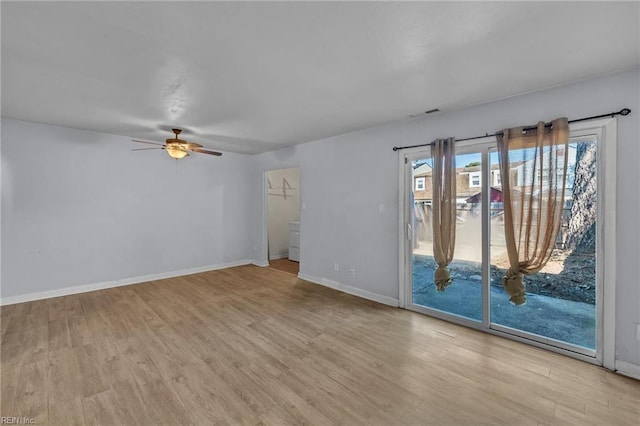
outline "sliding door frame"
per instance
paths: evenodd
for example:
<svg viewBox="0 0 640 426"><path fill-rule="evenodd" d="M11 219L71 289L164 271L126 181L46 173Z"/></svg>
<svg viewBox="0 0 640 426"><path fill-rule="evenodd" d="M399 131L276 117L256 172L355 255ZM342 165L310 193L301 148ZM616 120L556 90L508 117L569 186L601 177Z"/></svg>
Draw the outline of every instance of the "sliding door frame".
<svg viewBox="0 0 640 426"><path fill-rule="evenodd" d="M473 328L482 330L490 326L489 305L487 293L489 289L483 284L482 289L482 320L478 321L412 303L412 264L412 253L409 237L413 237L410 226L404 225L404 233L401 237L400 262L400 283L405 282L404 287L401 283L399 297L400 307ZM411 221L411 211L409 207L411 200L406 200L407 196L413 188L411 168L405 166L415 160L431 157L430 147L407 149L400 159L401 181L401 195L400 220L409 225ZM456 155L462 155L472 153L480 153L482 164L481 187L485 188L490 179L489 166L489 150L496 145L496 137L489 137L476 140L460 142L456 146ZM483 282L490 275L489 260L489 227L484 218L489 212L489 191L482 190L482 272Z"/></svg>
<svg viewBox="0 0 640 426"><path fill-rule="evenodd" d="M598 210L596 260L597 285L596 294L596 314L597 322L595 351L581 350L553 339L542 338L535 340L527 337L527 333L490 323L490 297L487 293L490 268L489 203L490 156L488 151L497 144L494 136L471 141L460 142L458 146L461 152L472 150L482 154L482 215L482 238L483 314L480 322L418 305L412 304L412 257L411 240L413 233L411 226L411 196L413 183L410 163L414 160L431 157L430 146L402 150L399 156L399 306L403 308L545 349L615 370L615 267L616 258L615 247L616 186L617 118L608 118L570 124L570 138L595 136L597 140L597 197Z"/></svg>

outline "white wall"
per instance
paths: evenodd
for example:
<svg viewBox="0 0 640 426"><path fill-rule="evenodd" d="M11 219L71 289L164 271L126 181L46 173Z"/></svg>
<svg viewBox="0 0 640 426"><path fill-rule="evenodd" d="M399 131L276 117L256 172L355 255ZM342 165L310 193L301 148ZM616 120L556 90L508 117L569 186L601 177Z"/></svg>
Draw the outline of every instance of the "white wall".
<svg viewBox="0 0 640 426"><path fill-rule="evenodd" d="M297 168L289 168L269 171L266 176L272 187L270 190L265 183L267 192L268 208L268 240L269 258L272 259L287 257L289 249L289 222L300 220L300 170ZM290 187L283 183L284 178Z"/></svg>
<svg viewBox="0 0 640 426"><path fill-rule="evenodd" d="M340 283L366 293L393 299L398 299L398 153L391 150L393 146L412 145L428 142L438 137L454 136L460 138L485 134L506 128L566 116L570 119L616 111L626 106L633 110L632 115L619 119L618 127L617 188L617 287L616 354L619 359L640 366L640 342L635 339L635 324L640 322L640 289L637 266L640 260L638 221L640 157L639 153L640 71L636 69L625 72L460 110L382 126L254 156L254 188L261 188L262 173L267 170L299 164L301 171L301 184L305 189L301 196L302 207L301 216L301 274ZM266 259L265 242L261 240L261 212L254 213L256 259ZM341 271L334 271L334 262L341 263ZM356 270L355 277L348 274L351 268Z"/></svg>
<svg viewBox="0 0 640 426"><path fill-rule="evenodd" d="M126 137L2 119L2 281L1 295L3 299L22 295L195 268L220 265L241 261L250 257L249 204L247 194L252 183L248 177L250 156L226 153L221 157L193 155L176 163L163 151L130 151L135 145Z"/></svg>

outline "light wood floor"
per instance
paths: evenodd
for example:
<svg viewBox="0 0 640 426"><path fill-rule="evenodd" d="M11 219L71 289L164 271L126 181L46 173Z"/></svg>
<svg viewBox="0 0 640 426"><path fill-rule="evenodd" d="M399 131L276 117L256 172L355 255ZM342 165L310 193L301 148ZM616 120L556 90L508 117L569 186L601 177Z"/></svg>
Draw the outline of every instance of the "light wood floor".
<svg viewBox="0 0 640 426"><path fill-rule="evenodd" d="M297 275L299 271L299 263L285 258L281 259L269 260L269 267L277 269L286 272Z"/></svg>
<svg viewBox="0 0 640 426"><path fill-rule="evenodd" d="M125 425L294 424L397 425L449 424L557 424L638 425L640 421L640 383L573 359L399 309L390 308L299 280L290 274L269 268L243 267L4 307L1 314L1 416L35 417L37 424L65 425L82 424Z"/></svg>

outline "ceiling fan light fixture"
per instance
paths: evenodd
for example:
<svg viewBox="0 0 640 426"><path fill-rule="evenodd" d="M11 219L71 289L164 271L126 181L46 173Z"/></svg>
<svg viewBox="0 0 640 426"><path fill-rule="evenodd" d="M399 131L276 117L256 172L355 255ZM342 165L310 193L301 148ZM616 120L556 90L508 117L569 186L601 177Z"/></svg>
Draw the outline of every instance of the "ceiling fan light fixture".
<svg viewBox="0 0 640 426"><path fill-rule="evenodd" d="M177 160L188 156L190 151L201 154L205 154L217 156L221 156L222 152L213 151L206 149L200 144L179 139L178 136L182 131L181 129L171 129L175 136L176 137L167 139L163 145L163 143L140 140L132 139L132 142L155 145L155 148L137 148L132 150L136 151L150 149L162 149L166 150L169 156Z"/></svg>
<svg viewBox="0 0 640 426"><path fill-rule="evenodd" d="M172 158L177 159L181 159L188 155L188 153L184 150L178 147L172 146L167 146L166 150L167 152Z"/></svg>

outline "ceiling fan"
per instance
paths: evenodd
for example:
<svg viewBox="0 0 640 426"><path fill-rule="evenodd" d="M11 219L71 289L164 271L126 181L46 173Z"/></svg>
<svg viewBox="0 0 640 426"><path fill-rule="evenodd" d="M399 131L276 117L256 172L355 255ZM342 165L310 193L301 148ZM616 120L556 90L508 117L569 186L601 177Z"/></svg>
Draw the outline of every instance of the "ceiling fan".
<svg viewBox="0 0 640 426"><path fill-rule="evenodd" d="M159 145L155 148L137 148L131 149L134 151L156 149L161 149L166 150L169 155L177 160L185 157L189 155L189 152L193 152L218 156L223 155L220 152L203 149L202 145L195 143L191 143L181 139L178 137L182 131L181 129L174 129L172 131L176 137L167 139L164 144L156 142L145 141L132 139L132 142Z"/></svg>

